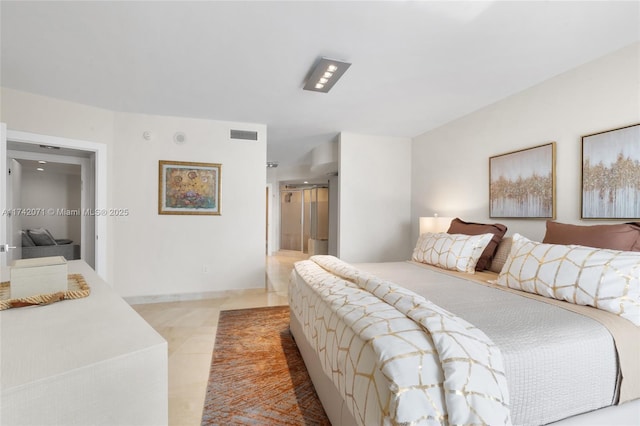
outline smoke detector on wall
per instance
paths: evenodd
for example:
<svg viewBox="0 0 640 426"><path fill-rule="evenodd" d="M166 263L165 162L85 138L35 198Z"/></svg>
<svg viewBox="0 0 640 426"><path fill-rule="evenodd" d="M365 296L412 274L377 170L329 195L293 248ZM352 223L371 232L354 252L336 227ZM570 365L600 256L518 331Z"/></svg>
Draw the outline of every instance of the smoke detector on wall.
<svg viewBox="0 0 640 426"><path fill-rule="evenodd" d="M186 134L183 132L176 132L173 137L174 142L179 145L182 145L186 143Z"/></svg>

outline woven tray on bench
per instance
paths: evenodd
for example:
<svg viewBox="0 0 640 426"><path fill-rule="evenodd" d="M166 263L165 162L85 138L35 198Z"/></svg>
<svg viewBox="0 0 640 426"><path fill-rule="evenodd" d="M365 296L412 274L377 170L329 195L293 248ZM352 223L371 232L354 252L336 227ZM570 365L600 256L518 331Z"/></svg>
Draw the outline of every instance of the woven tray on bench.
<svg viewBox="0 0 640 426"><path fill-rule="evenodd" d="M24 298L10 299L10 282L4 282L0 283L0 310L21 307L37 305L47 305L62 300L77 299L87 297L90 293L90 289L84 278L81 274L68 274L68 291L40 295L36 295Z"/></svg>

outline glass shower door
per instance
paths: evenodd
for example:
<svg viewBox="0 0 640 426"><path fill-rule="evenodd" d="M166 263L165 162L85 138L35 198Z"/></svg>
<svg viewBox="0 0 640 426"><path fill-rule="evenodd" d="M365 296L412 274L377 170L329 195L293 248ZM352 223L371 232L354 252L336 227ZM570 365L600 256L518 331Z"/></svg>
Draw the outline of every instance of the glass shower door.
<svg viewBox="0 0 640 426"><path fill-rule="evenodd" d="M281 193L280 211L281 225L281 233L280 248L283 250L303 251L302 240L302 191L285 191Z"/></svg>

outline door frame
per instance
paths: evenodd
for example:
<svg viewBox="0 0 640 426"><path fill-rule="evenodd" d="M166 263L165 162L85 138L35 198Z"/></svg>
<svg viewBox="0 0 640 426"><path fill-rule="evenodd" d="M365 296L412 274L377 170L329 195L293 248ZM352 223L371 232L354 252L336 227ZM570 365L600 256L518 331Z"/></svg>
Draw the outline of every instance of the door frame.
<svg viewBox="0 0 640 426"><path fill-rule="evenodd" d="M20 131L6 130L6 141L50 146L73 149L93 153L95 160L95 211L107 211L107 145L102 143L38 134ZM107 215L95 215L95 271L108 283L107 257L108 253L107 246L108 241L107 228ZM6 169L6 158L0 165L0 172Z"/></svg>
<svg viewBox="0 0 640 426"><path fill-rule="evenodd" d="M6 164L7 172L5 176L7 180L5 185L6 191L6 196L4 200L5 207L12 214L6 214L5 217L6 222L3 225L7 231L6 242L14 248L6 252L6 260L7 264L13 264L14 261L21 258L22 242L20 231L22 228L21 224L22 220L22 216L12 211L19 206L16 202L17 199L15 189L20 187L22 184L21 164L15 159L9 155L7 150ZM18 196L22 193L20 190Z"/></svg>
<svg viewBox="0 0 640 426"><path fill-rule="evenodd" d="M274 252L274 228L273 230L274 221L273 221L276 196L273 191L273 184L267 182L266 187L266 218L267 222L266 226L267 232L267 255L272 255Z"/></svg>
<svg viewBox="0 0 640 426"><path fill-rule="evenodd" d="M0 200L0 244L8 246L10 242L7 230L7 192L8 181L7 176L6 135L7 131L5 123L0 123L0 189L1 193ZM8 264L9 256L3 247L0 253L0 281L8 280L8 276L2 275L3 270Z"/></svg>

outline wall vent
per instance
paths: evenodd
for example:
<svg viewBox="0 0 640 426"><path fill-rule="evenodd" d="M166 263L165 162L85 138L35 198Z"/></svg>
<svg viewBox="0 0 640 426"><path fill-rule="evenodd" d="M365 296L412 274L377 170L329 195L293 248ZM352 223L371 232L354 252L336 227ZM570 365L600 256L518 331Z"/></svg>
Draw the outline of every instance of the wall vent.
<svg viewBox="0 0 640 426"><path fill-rule="evenodd" d="M231 129L230 132L230 138L233 139L244 140L257 141L258 139L258 132L256 131L237 130Z"/></svg>

